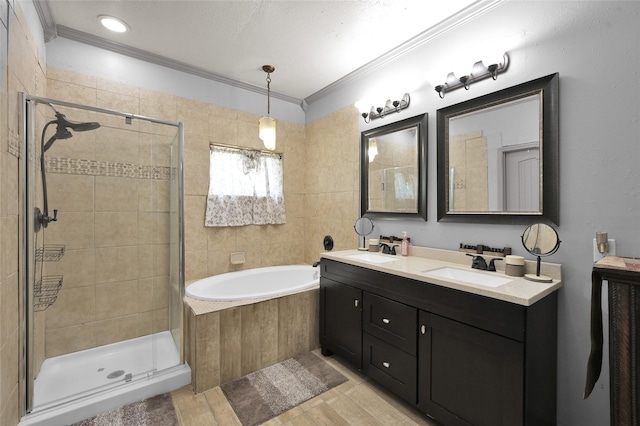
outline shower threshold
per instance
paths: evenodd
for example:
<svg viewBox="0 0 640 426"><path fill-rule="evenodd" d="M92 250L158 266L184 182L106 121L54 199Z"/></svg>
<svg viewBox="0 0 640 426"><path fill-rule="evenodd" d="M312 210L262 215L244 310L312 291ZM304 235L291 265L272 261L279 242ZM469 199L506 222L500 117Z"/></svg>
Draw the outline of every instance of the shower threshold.
<svg viewBox="0 0 640 426"><path fill-rule="evenodd" d="M191 383L191 371L187 364L179 365L179 354L169 331L163 332L56 357L45 360L35 382L33 411L21 419L19 426L43 425L52 426L70 424L114 408L177 389Z"/></svg>

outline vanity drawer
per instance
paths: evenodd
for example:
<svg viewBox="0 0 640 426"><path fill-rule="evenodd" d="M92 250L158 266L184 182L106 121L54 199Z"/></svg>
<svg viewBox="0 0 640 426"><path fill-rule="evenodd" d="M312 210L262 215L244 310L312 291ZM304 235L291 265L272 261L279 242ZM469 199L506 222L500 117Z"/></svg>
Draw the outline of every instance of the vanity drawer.
<svg viewBox="0 0 640 426"><path fill-rule="evenodd" d="M417 403L417 358L377 338L366 333L363 333L363 370L365 374L390 390L413 404Z"/></svg>
<svg viewBox="0 0 640 426"><path fill-rule="evenodd" d="M412 355L416 356L417 338L417 309L395 301L366 292L363 293L363 331L377 337L386 342Z"/></svg>

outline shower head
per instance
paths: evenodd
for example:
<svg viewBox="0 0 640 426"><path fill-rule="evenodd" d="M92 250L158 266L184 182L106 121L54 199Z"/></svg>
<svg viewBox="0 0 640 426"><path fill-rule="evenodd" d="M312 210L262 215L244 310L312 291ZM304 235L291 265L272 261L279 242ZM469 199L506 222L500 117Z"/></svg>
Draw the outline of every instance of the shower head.
<svg viewBox="0 0 640 426"><path fill-rule="evenodd" d="M73 135L69 130L78 131L85 131L94 130L100 127L99 122L73 122L68 120L65 115L56 110L51 104L50 106L54 109L55 113L56 119L47 124L56 124L56 131L55 135L51 137L43 147L43 152L46 152L53 144L57 139L70 139Z"/></svg>
<svg viewBox="0 0 640 426"><path fill-rule="evenodd" d="M73 122L68 120L65 115L59 112L56 112L56 123L58 126L58 128L62 127L76 131L87 131L94 130L100 127L100 124L96 122Z"/></svg>

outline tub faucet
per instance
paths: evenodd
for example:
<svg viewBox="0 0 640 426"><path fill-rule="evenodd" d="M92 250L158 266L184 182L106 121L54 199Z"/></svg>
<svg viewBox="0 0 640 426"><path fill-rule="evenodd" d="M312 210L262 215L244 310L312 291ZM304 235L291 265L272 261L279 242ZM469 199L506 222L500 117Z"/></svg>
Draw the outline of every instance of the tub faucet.
<svg viewBox="0 0 640 426"><path fill-rule="evenodd" d="M321 261L317 261L313 263L312 267L318 267L320 265Z"/></svg>

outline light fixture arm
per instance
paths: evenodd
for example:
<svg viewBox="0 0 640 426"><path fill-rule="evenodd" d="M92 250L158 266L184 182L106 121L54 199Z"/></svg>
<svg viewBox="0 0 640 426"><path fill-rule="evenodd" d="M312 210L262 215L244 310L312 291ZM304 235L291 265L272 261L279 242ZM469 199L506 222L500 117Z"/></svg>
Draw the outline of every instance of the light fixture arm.
<svg viewBox="0 0 640 426"><path fill-rule="evenodd" d="M505 72L508 68L509 64L509 55L505 52L501 63L493 64L485 66L482 61L476 62L473 66L473 71L468 75L460 77L455 76L453 73L449 73L445 82L434 87L440 98L444 98L446 92L449 92L457 89L463 87L467 90L469 90L470 85L476 82L490 77L494 80L497 80L498 74Z"/></svg>

